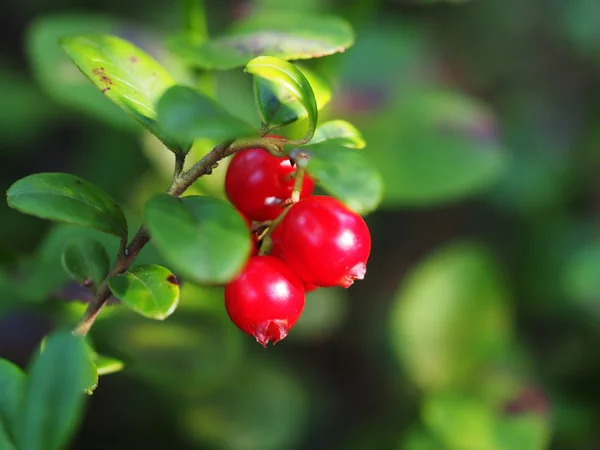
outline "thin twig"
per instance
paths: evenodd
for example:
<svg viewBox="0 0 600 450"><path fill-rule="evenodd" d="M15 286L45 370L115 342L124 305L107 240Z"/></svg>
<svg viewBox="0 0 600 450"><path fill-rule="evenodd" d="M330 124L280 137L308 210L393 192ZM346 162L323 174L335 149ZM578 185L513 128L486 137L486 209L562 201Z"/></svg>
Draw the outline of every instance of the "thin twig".
<svg viewBox="0 0 600 450"><path fill-rule="evenodd" d="M174 172L177 172L167 193L173 196L177 197L184 193L199 177L211 173L220 160L237 152L249 148L260 147L272 153L282 152L282 148L285 141L275 138L250 138L226 141L216 146L190 169L182 173L179 167L178 160L183 164L181 159L176 156L176 166ZM95 297L91 300L82 317L72 333L83 337L88 333L101 310L112 294L107 281L112 277L123 273L129 268L144 246L150 239L147 229L142 225L130 243L124 251L120 251L115 264L107 277L99 287Z"/></svg>

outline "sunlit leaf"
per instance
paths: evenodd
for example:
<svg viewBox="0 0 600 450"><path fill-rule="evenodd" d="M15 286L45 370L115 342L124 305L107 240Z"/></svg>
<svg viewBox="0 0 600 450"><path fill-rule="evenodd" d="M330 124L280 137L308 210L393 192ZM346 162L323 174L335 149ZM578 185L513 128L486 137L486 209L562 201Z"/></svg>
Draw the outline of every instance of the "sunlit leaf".
<svg viewBox="0 0 600 450"><path fill-rule="evenodd" d="M185 35L174 38L168 43L171 49L191 64L206 69L230 69L242 66L257 55L272 56L288 60L316 58L341 52L353 44L354 38L352 29L348 23L338 17L321 15L271 13L251 17L235 25L228 33L198 45Z"/></svg>
<svg viewBox="0 0 600 450"><path fill-rule="evenodd" d="M163 320L173 313L179 301L179 283L174 274L164 267L156 265L139 265L122 274L109 279L109 285L112 292L127 307L147 318Z"/></svg>
<svg viewBox="0 0 600 450"><path fill-rule="evenodd" d="M175 83L170 74L152 57L131 43L115 36L107 35L80 35L61 39L61 45L83 74L107 97L141 124L157 136L173 151L186 151L192 143L177 141L159 129L156 123L155 105L164 92Z"/></svg>
<svg viewBox="0 0 600 450"><path fill-rule="evenodd" d="M327 141L334 141L335 144L350 148L361 149L365 147L366 143L358 129L348 122L341 120L333 120L324 123L316 128L314 135L311 140L307 145L312 145Z"/></svg>
<svg viewBox="0 0 600 450"><path fill-rule="evenodd" d="M278 58L266 56L263 56L252 59L246 66L245 70L256 77L261 78L278 85L288 91L290 95L297 99L305 110L308 118L308 131L305 139L308 140L313 136L318 119L318 109L314 93L310 84L302 72L292 64L284 60ZM270 94L267 86L259 84L255 84L255 95L257 99L261 121L265 124L270 125L270 121L275 117L279 108L279 101ZM263 89L267 89L267 93L263 92Z"/></svg>

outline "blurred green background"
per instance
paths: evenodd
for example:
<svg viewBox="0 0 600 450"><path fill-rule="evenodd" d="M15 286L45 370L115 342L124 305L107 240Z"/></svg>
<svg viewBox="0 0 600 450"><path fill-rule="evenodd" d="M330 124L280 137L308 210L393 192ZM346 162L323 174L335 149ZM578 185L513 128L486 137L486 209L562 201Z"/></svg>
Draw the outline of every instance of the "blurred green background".
<svg viewBox="0 0 600 450"><path fill-rule="evenodd" d="M600 4L591 0L477 0L462 2L356 0L207 1L210 33L217 33L230 22L262 9L335 13L353 23L357 43L344 53L306 63L333 86L333 97L322 116L349 120L363 132L369 146L363 151L382 173L386 191L380 209L366 217L374 239L366 278L348 290L322 289L309 295L304 316L284 341L265 350L228 321L219 288L183 284L181 307L164 323L150 322L114 305L105 309L90 335L99 351L123 359L126 370L103 378L89 402L85 419L72 449L308 449L477 450L600 449L600 252L600 186L597 175L600 167ZM5 1L0 30L0 184L4 190L21 176L44 171L70 172L94 182L125 204L132 224L139 223L141 207L149 195L168 187L173 156L84 80L55 43L60 35L85 31L112 32L136 43L159 59L181 81L190 75L163 47L163 37L182 26L182 14L176 2L107 0L93 4L79 0ZM67 225L52 225L1 206L0 231L0 355L23 366L48 330L75 322L83 310L87 294L69 281L60 264L61 249L73 235L94 236L116 253L117 239ZM237 70L215 73L215 95L234 115L255 117L250 77ZM221 196L223 169L193 189ZM140 262L161 262L151 244L141 253Z"/></svg>

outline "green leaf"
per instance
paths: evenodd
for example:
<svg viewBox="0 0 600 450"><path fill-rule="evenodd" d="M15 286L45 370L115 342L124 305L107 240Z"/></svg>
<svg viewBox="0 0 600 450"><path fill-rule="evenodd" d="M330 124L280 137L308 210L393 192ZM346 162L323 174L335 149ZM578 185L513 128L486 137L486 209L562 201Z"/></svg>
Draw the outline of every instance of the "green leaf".
<svg viewBox="0 0 600 450"><path fill-rule="evenodd" d="M66 448L82 416L85 397L84 393L92 376L92 366L84 340L67 332L55 332L46 338L43 352L35 356L29 368L26 392L20 416L17 439L19 450L61 450Z"/></svg>
<svg viewBox="0 0 600 450"><path fill-rule="evenodd" d="M294 14L263 14L255 16L237 24L226 34L201 44L194 43L189 37L184 35L173 38L169 43L169 48L193 65L206 69L226 70L242 66L258 55L272 56L288 60L316 58L342 52L354 43L354 34L349 24L338 17L322 15Z"/></svg>
<svg viewBox="0 0 600 450"><path fill-rule="evenodd" d="M96 186L73 175L62 173L42 173L28 176L14 183L7 192L8 204L21 212L46 219L64 222L89 228L93 228L123 238L127 238L127 222L121 209L109 196Z"/></svg>
<svg viewBox="0 0 600 450"><path fill-rule="evenodd" d="M326 143L303 148L308 151L310 156L307 169L309 173L317 182L321 186L332 195L338 198L350 208L360 214L366 214L372 211L378 206L383 194L383 186L380 174L367 157L355 150Z"/></svg>
<svg viewBox="0 0 600 450"><path fill-rule="evenodd" d="M140 265L120 275L115 276L109 279L109 286L114 295L127 307L145 317L158 320L164 320L174 312L179 301L180 290L178 281L174 274L164 267L156 265Z"/></svg>
<svg viewBox="0 0 600 450"><path fill-rule="evenodd" d="M156 61L149 55L131 43L115 36L105 35L80 35L61 39L61 45L79 69L103 94L159 138L173 151L188 151L191 142L178 142L159 129L155 120L156 116L155 105L165 91L175 83L170 74Z"/></svg>
<svg viewBox="0 0 600 450"><path fill-rule="evenodd" d="M418 264L406 275L400 288L395 296L389 323L390 340L409 378L423 390L434 391L450 386L468 384L484 362L489 362L510 347L512 327L507 286L495 261L486 249L470 243L457 243L435 251Z"/></svg>
<svg viewBox="0 0 600 450"><path fill-rule="evenodd" d="M358 129L348 122L341 120L333 120L324 123L316 128L315 132L312 139L307 145L311 145L333 140L337 144L348 148L361 149L365 147L366 143Z"/></svg>
<svg viewBox="0 0 600 450"><path fill-rule="evenodd" d="M101 355L97 355L93 363L96 365L97 372L99 376L107 375L121 371L124 367L124 363L121 361L115 358Z"/></svg>
<svg viewBox="0 0 600 450"><path fill-rule="evenodd" d="M78 14L55 14L36 18L27 31L26 48L29 61L34 75L41 86L55 101L96 117L116 126L130 130L136 128L135 123L125 115L119 112L118 108L106 100L100 92L91 85L72 63L61 48L59 42L64 37L81 33L118 33L121 26L117 19L106 16ZM131 32L130 24L127 32Z"/></svg>
<svg viewBox="0 0 600 450"><path fill-rule="evenodd" d="M308 116L308 111L303 104L286 86L264 78L258 77L254 77L254 88L255 94L259 107L259 113L263 122L272 125L285 125L304 118ZM317 106L317 110L321 110L331 99L331 87L321 78L313 72L305 68L299 69L304 75L312 88L315 98Z"/></svg>
<svg viewBox="0 0 600 450"><path fill-rule="evenodd" d="M246 66L245 71L255 76L266 80L282 87L300 103L306 112L308 119L308 131L305 139L310 140L313 136L316 125L318 121L318 110L314 93L310 84L302 72L292 64L288 62L278 58L266 56L260 56L250 61ZM270 125L269 120L275 117L276 111L279 108L278 103L271 100L273 98L268 89L266 93L262 90L269 87L261 84L255 84L256 89L255 94L258 104L261 121L265 124Z"/></svg>
<svg viewBox="0 0 600 450"><path fill-rule="evenodd" d="M383 205L393 207L401 205L428 205L451 201L471 195L490 188L503 174L507 166L507 155L499 140L494 115L481 103L459 92L435 89L417 89L402 96L394 107L377 115L370 116L361 126L369 145L369 155L381 172L386 189Z"/></svg>
<svg viewBox="0 0 600 450"><path fill-rule="evenodd" d="M256 135L257 131L248 124L230 115L211 99L194 89L182 86L173 86L161 98L157 106L158 122L165 131L181 140L192 141L197 138L202 138L214 140L218 142L228 139Z"/></svg>
<svg viewBox="0 0 600 450"><path fill-rule="evenodd" d="M104 246L96 240L88 238L77 238L70 241L65 248L62 255L62 263L63 267L70 277L79 283L85 285L91 284L96 290L103 281L108 273L110 268L109 256Z"/></svg>
<svg viewBox="0 0 600 450"><path fill-rule="evenodd" d="M183 275L201 284L224 284L236 276L243 268L250 254L251 246L249 231L241 215L227 202L210 197L192 196L177 198L164 194L153 196L147 203L145 209L145 219L154 244L166 261Z"/></svg>
<svg viewBox="0 0 600 450"><path fill-rule="evenodd" d="M17 422L18 416L25 390L26 376L19 367L4 359L0 359L0 421L4 423L7 433L12 436L16 436L17 430Z"/></svg>
<svg viewBox="0 0 600 450"><path fill-rule="evenodd" d="M502 404L498 405L491 402L483 396L475 396L460 392L451 391L435 395L426 399L423 405L422 416L429 427L450 450L470 448L493 450L547 450L550 437L550 431L548 419L542 414L534 414L529 412L513 415L508 414L503 411ZM464 432L469 429L469 433Z"/></svg>

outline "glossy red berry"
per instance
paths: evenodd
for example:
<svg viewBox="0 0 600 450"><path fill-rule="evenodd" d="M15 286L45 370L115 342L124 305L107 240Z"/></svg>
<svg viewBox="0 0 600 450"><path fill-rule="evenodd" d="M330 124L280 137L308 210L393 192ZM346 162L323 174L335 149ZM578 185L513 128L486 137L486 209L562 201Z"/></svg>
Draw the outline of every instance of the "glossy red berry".
<svg viewBox="0 0 600 450"><path fill-rule="evenodd" d="M295 171L288 158L279 158L260 148L253 148L241 151L234 155L227 170L225 181L225 188L227 196L231 203L250 219L257 221L265 221L274 219L282 213L282 203L289 198L292 192L294 183L293 175ZM314 189L314 182L309 176L304 176L301 198L311 195Z"/></svg>
<svg viewBox="0 0 600 450"><path fill-rule="evenodd" d="M283 254L281 244L281 226L276 227L271 234L272 247L271 250L270 255L283 260ZM316 290L319 287L309 282L302 280L304 288L306 293Z"/></svg>
<svg viewBox="0 0 600 450"><path fill-rule="evenodd" d="M243 272L235 279L225 286L225 304L228 315L235 325L243 331L255 337L258 342L265 346L270 340L274 344L284 338L300 316L305 304L305 294L301 281L282 260L270 256L255 256L250 259Z"/></svg>
<svg viewBox="0 0 600 450"><path fill-rule="evenodd" d="M281 225L281 251L285 262L303 281L322 287L341 286L347 288L357 279L363 279L366 272L366 264L370 253L371 245L370 233L363 219L336 199L328 196L312 196L302 200L290 208Z"/></svg>

